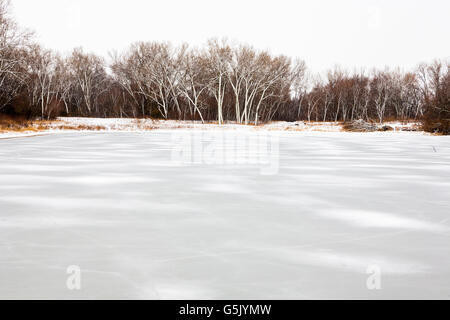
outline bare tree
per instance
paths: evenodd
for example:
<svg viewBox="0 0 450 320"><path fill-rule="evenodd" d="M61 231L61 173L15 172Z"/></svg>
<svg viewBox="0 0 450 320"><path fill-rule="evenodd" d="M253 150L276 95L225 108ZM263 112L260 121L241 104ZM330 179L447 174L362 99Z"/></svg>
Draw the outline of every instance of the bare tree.
<svg viewBox="0 0 450 320"><path fill-rule="evenodd" d="M31 105L35 106L39 105L41 117L43 120L46 116L48 119L51 115L50 106L56 103L59 98L57 84L57 75L56 71L57 67L57 60L55 56L51 51L42 49L39 45L33 45L29 51L28 57L29 61L28 63L29 69L27 85L31 100Z"/></svg>
<svg viewBox="0 0 450 320"><path fill-rule="evenodd" d="M82 99L78 99L78 103L83 102L84 105L88 114L93 114L94 112L98 112L96 101L98 97L104 90L104 84L107 78L103 60L97 56L92 54L85 54L82 49L77 48L73 51L68 61L68 66L71 77L82 95ZM83 114L82 106L78 105L79 112Z"/></svg>
<svg viewBox="0 0 450 320"><path fill-rule="evenodd" d="M374 100L376 113L378 118L379 122L382 123L385 115L387 104L391 95L391 80L390 76L388 72L383 72L375 71L373 82L375 90L375 96Z"/></svg>
<svg viewBox="0 0 450 320"><path fill-rule="evenodd" d="M184 55L182 62L182 71L180 77L179 86L178 90L188 101L188 105L192 107L191 112L192 116L197 112L202 122L205 122L202 113L201 96L208 88L207 78L205 79L207 63L197 52L189 52Z"/></svg>
<svg viewBox="0 0 450 320"><path fill-rule="evenodd" d="M259 95L259 99L256 106L255 117L255 125L258 125L259 113L262 103L267 99L274 97L280 98L284 89L290 88L290 84L285 84L283 80L289 79L290 75L290 69L291 63L290 59L284 56L279 56L272 59L270 55L266 53L262 53L259 58L259 62L261 75L261 80L258 81L259 85L257 86L260 92Z"/></svg>
<svg viewBox="0 0 450 320"><path fill-rule="evenodd" d="M32 35L31 33L20 30L15 22L9 16L10 0L0 0L0 110L1 110L11 103L16 96L20 93L20 90L24 83L24 79L26 75L26 62L24 58L28 43L29 40Z"/></svg>
<svg viewBox="0 0 450 320"><path fill-rule="evenodd" d="M298 120L300 119L302 112L303 103L307 94L309 82L309 75L307 72L307 68L305 62L301 60L297 60L294 65L291 74L291 94L293 98L297 103L297 110L295 119Z"/></svg>
<svg viewBox="0 0 450 320"><path fill-rule="evenodd" d="M208 48L206 56L207 58L207 65L209 80L208 88L213 95L217 103L217 114L219 125L220 125L224 122L223 111L223 107L229 69L228 68L231 57L231 49L225 41L220 42L217 40L210 40L208 44Z"/></svg>

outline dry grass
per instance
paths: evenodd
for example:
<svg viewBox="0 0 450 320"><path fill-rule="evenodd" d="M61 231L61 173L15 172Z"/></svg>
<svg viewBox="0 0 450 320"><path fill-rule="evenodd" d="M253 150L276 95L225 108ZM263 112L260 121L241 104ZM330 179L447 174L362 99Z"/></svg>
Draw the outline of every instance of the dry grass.
<svg viewBox="0 0 450 320"><path fill-rule="evenodd" d="M284 128L285 131L304 132L338 132L342 131L342 124L338 122L326 122L304 121L302 122L293 124L288 126ZM271 128L271 130L280 130L282 129L275 128Z"/></svg>
<svg viewBox="0 0 450 320"><path fill-rule="evenodd" d="M57 129L62 130L82 131L100 131L107 130L107 128L103 126L97 125L60 125L62 126L58 126Z"/></svg>
<svg viewBox="0 0 450 320"><path fill-rule="evenodd" d="M373 122L367 122L363 120L355 120L357 121L353 121L343 122L342 127L343 131L348 132L373 132L377 131L378 127L376 126L378 125Z"/></svg>
<svg viewBox="0 0 450 320"><path fill-rule="evenodd" d="M5 116L4 115L0 117L0 132L16 132L37 131L35 130L33 122L24 118Z"/></svg>
<svg viewBox="0 0 450 320"><path fill-rule="evenodd" d="M52 121L50 120L29 120L22 118L18 117L14 117L2 115L0 118L0 133L13 132L21 133L30 132L39 132L46 131L52 129L66 130L87 131L100 131L108 129L104 126L96 125L76 125L64 124L64 122L57 120Z"/></svg>
<svg viewBox="0 0 450 320"><path fill-rule="evenodd" d="M146 121L148 119L135 119L134 122L136 126L139 130L145 130L143 131L153 130L157 128L154 125L150 124Z"/></svg>

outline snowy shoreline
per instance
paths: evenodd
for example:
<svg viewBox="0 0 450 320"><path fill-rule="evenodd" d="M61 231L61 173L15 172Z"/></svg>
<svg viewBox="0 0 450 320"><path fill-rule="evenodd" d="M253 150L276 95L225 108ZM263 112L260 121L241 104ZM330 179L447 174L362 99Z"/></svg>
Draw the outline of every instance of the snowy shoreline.
<svg viewBox="0 0 450 320"><path fill-rule="evenodd" d="M61 117L54 121L49 122L45 124L46 129L38 128L34 130L17 132L13 131L0 132L0 139L4 139L39 136L58 133L75 132L142 132L156 130L223 130L264 131L279 131L301 133L339 133L354 134L359 132L348 132L342 129L342 123L336 122L286 122L278 121L257 126L240 124L229 122L220 126L216 123L204 123L197 121L161 120L141 119L119 118L92 118L70 117ZM379 134L383 135L398 134L418 134L423 135L428 133L419 130L414 131L413 129L418 127L418 123L412 122L404 123L398 121L394 122L385 122L377 127L389 126L394 130L390 131L362 132L365 134ZM38 122L35 126L39 126Z"/></svg>

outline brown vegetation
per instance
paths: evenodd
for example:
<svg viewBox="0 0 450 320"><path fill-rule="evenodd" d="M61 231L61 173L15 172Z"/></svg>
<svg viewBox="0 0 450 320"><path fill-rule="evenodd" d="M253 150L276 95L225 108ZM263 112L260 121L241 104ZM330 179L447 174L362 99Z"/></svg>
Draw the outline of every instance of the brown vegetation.
<svg viewBox="0 0 450 320"><path fill-rule="evenodd" d="M101 131L106 130L106 127L97 125L64 125L56 127L60 130L66 130L85 131Z"/></svg>
<svg viewBox="0 0 450 320"><path fill-rule="evenodd" d="M386 125L383 126L377 129L377 131L383 131L381 132L388 131L393 131L394 129L393 127Z"/></svg>
<svg viewBox="0 0 450 320"><path fill-rule="evenodd" d="M425 112L423 119L423 124L422 129L429 132L441 134L450 134L450 64L447 65L437 62L430 65L421 65L418 72L421 80L425 85L426 90L424 93L423 104L424 102Z"/></svg>
<svg viewBox="0 0 450 320"><path fill-rule="evenodd" d="M34 125L33 121L27 120L26 118L22 117L13 116L5 115L0 114L0 132L19 132L34 131L38 131L38 130Z"/></svg>
<svg viewBox="0 0 450 320"><path fill-rule="evenodd" d="M357 120L355 121L345 122L342 127L344 131L353 132L373 132L378 130L377 125L373 123L367 122L363 120Z"/></svg>
<svg viewBox="0 0 450 320"><path fill-rule="evenodd" d="M51 129L84 131L82 130L93 131L100 131L108 129L104 126L96 125L75 125L65 124L64 122L55 120L28 120L21 116L0 115L0 132L36 132L45 131Z"/></svg>

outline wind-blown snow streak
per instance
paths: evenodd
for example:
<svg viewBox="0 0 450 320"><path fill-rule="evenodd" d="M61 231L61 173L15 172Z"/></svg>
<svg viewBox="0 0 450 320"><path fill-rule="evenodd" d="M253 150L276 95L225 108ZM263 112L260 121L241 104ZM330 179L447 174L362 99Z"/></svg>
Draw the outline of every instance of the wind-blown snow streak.
<svg viewBox="0 0 450 320"><path fill-rule="evenodd" d="M370 228L388 228L412 230L427 231L443 231L441 232L449 231L449 228L437 223L432 223L418 219L407 218L396 215L386 213L372 212L361 210L356 211L344 210L332 210L330 211L322 212L318 211L317 213L327 218L345 222L356 226Z"/></svg>

